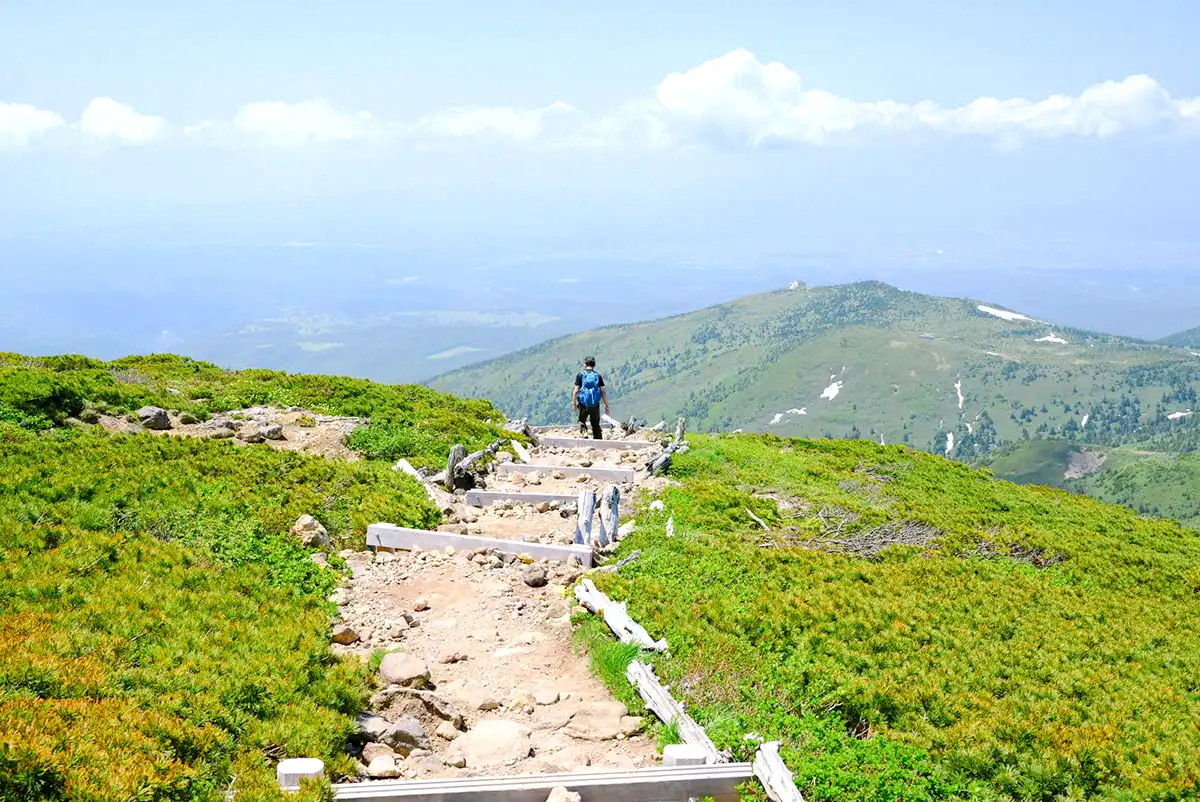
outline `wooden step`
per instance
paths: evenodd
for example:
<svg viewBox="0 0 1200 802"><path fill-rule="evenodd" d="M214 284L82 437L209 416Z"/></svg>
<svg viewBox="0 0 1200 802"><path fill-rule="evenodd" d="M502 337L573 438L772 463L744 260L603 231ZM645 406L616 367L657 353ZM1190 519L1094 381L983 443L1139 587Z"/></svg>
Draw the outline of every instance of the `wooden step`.
<svg viewBox="0 0 1200 802"><path fill-rule="evenodd" d="M545 436L538 439L538 446L569 449L573 448L605 450L629 450L655 447L656 443L638 440L617 440L561 437L553 436Z"/></svg>
<svg viewBox="0 0 1200 802"><path fill-rule="evenodd" d="M549 544L524 541L463 535L447 532L409 529L386 523L376 523L368 526L366 539L368 546L407 550L419 547L427 550L493 548L502 553L518 555L526 554L536 559L548 559L567 563L573 556L585 567L592 566L592 552L590 546L567 544Z"/></svg>
<svg viewBox="0 0 1200 802"><path fill-rule="evenodd" d="M399 799L427 802L544 802L552 789L561 786L579 794L583 802L654 802L660 800L684 800L711 797L720 802L737 802L738 786L753 778L752 763L727 763L701 766L660 767L643 769L453 779L386 781L338 784L332 786L336 800L372 802Z"/></svg>
<svg viewBox="0 0 1200 802"><path fill-rule="evenodd" d="M481 490L469 490L466 494L466 503L471 506L489 506L498 501L509 500L530 504L535 504L543 502L572 502L578 500L578 494L550 493L544 493L529 491L515 491L499 490L495 491Z"/></svg>
<svg viewBox="0 0 1200 802"><path fill-rule="evenodd" d="M496 473L519 473L526 474L536 472L548 475L556 471L560 472L567 477L577 477L581 475L587 475L593 478L621 483L632 483L635 478L635 470L628 468L611 468L595 467L585 468L577 466L561 466L530 464L506 463L500 463L495 466Z"/></svg>

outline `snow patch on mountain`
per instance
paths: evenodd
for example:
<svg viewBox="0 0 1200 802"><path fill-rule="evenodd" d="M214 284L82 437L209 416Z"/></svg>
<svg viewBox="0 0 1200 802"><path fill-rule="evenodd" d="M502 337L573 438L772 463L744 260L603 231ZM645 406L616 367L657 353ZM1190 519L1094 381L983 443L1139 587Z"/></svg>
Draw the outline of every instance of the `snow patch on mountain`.
<svg viewBox="0 0 1200 802"><path fill-rule="evenodd" d="M832 401L838 396L844 385L843 381L833 381L821 394L820 398Z"/></svg>
<svg viewBox="0 0 1200 802"><path fill-rule="evenodd" d="M1041 338L1037 338L1035 342L1042 342L1058 344L1068 344L1068 341L1060 337L1055 333L1051 332L1051 333Z"/></svg>
<svg viewBox="0 0 1200 802"><path fill-rule="evenodd" d="M983 305L978 305L977 309L982 312L1009 321L1034 321L1030 317L1014 312L995 308Z"/></svg>
<svg viewBox="0 0 1200 802"><path fill-rule="evenodd" d="M807 413L806 408L793 408L788 410L787 409L787 414L802 415L806 415Z"/></svg>
<svg viewBox="0 0 1200 802"><path fill-rule="evenodd" d="M1190 410L1180 411L1166 415L1168 420L1179 420L1187 417L1192 415L1194 411Z"/></svg>
<svg viewBox="0 0 1200 802"><path fill-rule="evenodd" d="M954 386L957 393L958 408L961 412L962 408L963 410L964 398L962 391L962 382L960 377L956 382Z"/></svg>
<svg viewBox="0 0 1200 802"><path fill-rule="evenodd" d="M1090 419L1090 413L1084 415L1081 421L1080 428L1086 428L1087 425Z"/></svg>
<svg viewBox="0 0 1200 802"><path fill-rule="evenodd" d="M951 456L954 450L955 440L953 432L949 432L947 435L945 454L947 457Z"/></svg>

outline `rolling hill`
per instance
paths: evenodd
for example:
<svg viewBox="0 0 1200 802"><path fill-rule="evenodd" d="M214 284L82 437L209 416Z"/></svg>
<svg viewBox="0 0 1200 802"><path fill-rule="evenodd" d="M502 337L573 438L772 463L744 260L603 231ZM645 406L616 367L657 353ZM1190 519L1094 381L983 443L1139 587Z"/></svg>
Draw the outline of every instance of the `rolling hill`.
<svg viewBox="0 0 1200 802"><path fill-rule="evenodd" d="M878 442L900 443L972 462L1006 444L1050 436L1110 446L1151 442L1159 450L1188 451L1200 444L1200 427L1192 414L1200 384L1200 358L1185 349L1057 326L974 300L938 297L909 292L876 281L826 287L798 285L659 320L602 328L557 339L434 378L430 386L459 395L489 398L507 413L547 422L568 422L571 380L584 354L594 353L607 380L615 416L656 420L687 414L692 428L709 431L748 430L791 436L869 438Z"/></svg>
<svg viewBox="0 0 1200 802"><path fill-rule="evenodd" d="M1023 441L993 452L984 462L998 477L1021 484L1037 484L1060 488L1087 495L1100 500L1133 508L1144 514L1173 519L1189 527L1200 529L1200 498L1195 495L1195 488L1200 486L1200 454L1145 451L1140 449L1095 447L1056 439Z"/></svg>
<svg viewBox="0 0 1200 802"><path fill-rule="evenodd" d="M1160 342L1166 345L1183 348L1194 349L1200 349L1200 326L1180 332L1162 339Z"/></svg>

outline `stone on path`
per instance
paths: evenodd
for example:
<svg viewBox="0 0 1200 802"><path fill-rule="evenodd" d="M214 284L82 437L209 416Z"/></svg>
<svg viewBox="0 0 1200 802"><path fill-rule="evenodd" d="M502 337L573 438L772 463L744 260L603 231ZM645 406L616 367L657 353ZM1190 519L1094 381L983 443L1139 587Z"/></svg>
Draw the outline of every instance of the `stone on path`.
<svg viewBox="0 0 1200 802"><path fill-rule="evenodd" d="M553 689L541 689L533 692L532 696L538 706L547 706L555 704L559 701L559 692Z"/></svg>
<svg viewBox="0 0 1200 802"><path fill-rule="evenodd" d="M443 721L436 729L435 734L447 741L452 741L457 739L462 733L449 721Z"/></svg>
<svg viewBox="0 0 1200 802"><path fill-rule="evenodd" d="M400 773L394 757L389 755L382 755L372 760L368 766L367 771L368 776L374 779L393 779L399 777Z"/></svg>
<svg viewBox="0 0 1200 802"><path fill-rule="evenodd" d="M283 426L278 424L270 424L259 427L259 432L265 439L274 440L285 440Z"/></svg>
<svg viewBox="0 0 1200 802"><path fill-rule="evenodd" d="M599 701L583 706L563 729L564 733L575 738L592 741L600 741L613 740L626 735L634 722L623 720L628 718L628 711L625 705L617 701ZM641 725L640 718L636 724Z"/></svg>
<svg viewBox="0 0 1200 802"><path fill-rule="evenodd" d="M406 716L393 723L383 738L383 742L405 757L415 749L430 749L431 745L428 736L419 720L410 716Z"/></svg>
<svg viewBox="0 0 1200 802"><path fill-rule="evenodd" d="M166 430L171 428L171 423L167 412L163 408L152 406L146 406L139 409L136 414L142 426L148 429L155 430Z"/></svg>
<svg viewBox="0 0 1200 802"><path fill-rule="evenodd" d="M391 653L384 657L380 666L380 675L390 684L399 685L403 687L420 687L430 684L430 669L425 662L409 654Z"/></svg>
<svg viewBox="0 0 1200 802"><path fill-rule="evenodd" d="M581 802L581 797L579 793L570 791L561 785L553 789L547 798L546 802Z"/></svg>
<svg viewBox="0 0 1200 802"><path fill-rule="evenodd" d="M536 588L545 586L548 581L546 569L542 566L535 564L524 565L521 571L523 581L527 586Z"/></svg>
<svg viewBox="0 0 1200 802"><path fill-rule="evenodd" d="M461 759L466 767L473 769L486 768L497 768L510 766L530 756L532 750L531 729L517 722L500 719L490 719L478 723L474 728L458 737L447 750L447 758L456 762Z"/></svg>
<svg viewBox="0 0 1200 802"><path fill-rule="evenodd" d="M326 548L329 544L329 538L327 530L312 515L306 514L300 516L290 530L292 535L300 539L302 545L307 548Z"/></svg>
<svg viewBox="0 0 1200 802"><path fill-rule="evenodd" d="M395 757L394 751L389 747L384 744L373 742L369 742L364 746L362 754L364 762L369 763L379 757L386 756Z"/></svg>
<svg viewBox="0 0 1200 802"><path fill-rule="evenodd" d="M333 627L332 636L332 640L336 643L342 645L351 645L359 640L359 634L352 628L345 624L338 624Z"/></svg>

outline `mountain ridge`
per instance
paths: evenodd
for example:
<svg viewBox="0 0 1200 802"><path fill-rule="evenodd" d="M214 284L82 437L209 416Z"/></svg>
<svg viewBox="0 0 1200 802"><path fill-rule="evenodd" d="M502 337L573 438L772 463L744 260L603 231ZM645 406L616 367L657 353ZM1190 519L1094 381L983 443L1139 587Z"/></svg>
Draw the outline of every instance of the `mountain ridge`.
<svg viewBox="0 0 1200 802"><path fill-rule="evenodd" d="M1076 436L1089 425L1102 442L1128 437L1148 426L1147 436L1163 435L1165 415L1186 412L1200 383L1200 358L1161 343L1054 325L1000 306L968 298L946 298L907 291L878 281L821 287L801 285L750 296L653 321L606 326L549 340L539 345L437 376L429 385L458 395L489 397L508 414L559 423L569 421L569 382L585 352L598 356L617 415L659 419L684 413L701 431L744 429L793 436L864 436L969 458L981 456L1003 443L1038 436Z"/></svg>

